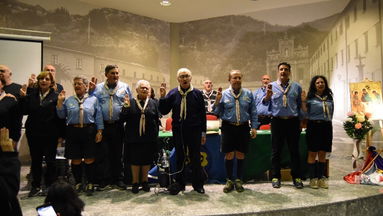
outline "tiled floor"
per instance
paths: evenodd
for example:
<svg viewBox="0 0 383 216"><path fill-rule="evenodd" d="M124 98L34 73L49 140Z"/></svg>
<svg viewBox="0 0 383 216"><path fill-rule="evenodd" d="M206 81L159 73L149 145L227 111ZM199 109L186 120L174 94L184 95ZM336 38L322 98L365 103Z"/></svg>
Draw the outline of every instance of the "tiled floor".
<svg viewBox="0 0 383 216"><path fill-rule="evenodd" d="M147 193L141 192L136 195L132 194L130 190L126 191L111 190L104 192L96 192L94 196L88 197L81 195L86 204L83 215L95 216L120 215L218 215L241 213L252 213L283 209L300 208L349 200L383 194L383 188L378 186L354 185L349 184L343 181L343 176L351 172L351 162L352 140L347 138L339 123L334 123L335 132L334 136L333 149L330 160L330 176L329 189L311 189L307 186L309 182L304 182L306 186L303 190L298 190L293 187L291 182L282 182L282 187L274 190L269 182L257 182L245 185L246 190L242 193L233 192L228 194L222 193L223 185L205 185L206 194L202 195L192 191L192 186L187 186L185 192L176 196L169 195L163 192L156 194L153 189ZM25 215L36 215L35 207L43 202L44 197L26 198L27 191L22 191L20 195L22 208ZM22 184L25 185L25 174L29 169L24 166L22 176L24 180ZM382 148L379 136L374 143Z"/></svg>

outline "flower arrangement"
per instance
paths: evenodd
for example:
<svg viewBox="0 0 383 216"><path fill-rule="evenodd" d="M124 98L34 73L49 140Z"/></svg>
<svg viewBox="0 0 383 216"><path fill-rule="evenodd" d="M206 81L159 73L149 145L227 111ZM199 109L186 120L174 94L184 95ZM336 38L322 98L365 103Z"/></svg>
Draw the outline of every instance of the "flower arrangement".
<svg viewBox="0 0 383 216"><path fill-rule="evenodd" d="M346 120L343 124L343 128L344 128L348 136L354 139L358 139L360 140L364 139L366 134L371 130L373 129L372 122L368 121L371 116L371 113L358 113L350 112L346 114L348 116Z"/></svg>

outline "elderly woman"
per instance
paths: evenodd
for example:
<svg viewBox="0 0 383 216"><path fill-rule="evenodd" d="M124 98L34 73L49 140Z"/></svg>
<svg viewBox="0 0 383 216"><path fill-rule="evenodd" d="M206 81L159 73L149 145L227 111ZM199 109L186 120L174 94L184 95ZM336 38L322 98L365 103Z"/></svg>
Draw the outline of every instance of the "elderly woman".
<svg viewBox="0 0 383 216"><path fill-rule="evenodd" d="M72 96L65 100L65 91L61 92L58 97L57 109L57 113L60 118L65 119L67 124L66 149L65 154L66 158L71 159L71 167L76 183L75 189L79 192L83 191L82 176L82 161L84 158L85 167L85 171L87 183L85 189L86 195L92 195L94 189L93 185L94 173L95 150L96 148L95 143L102 141L102 131L104 127L102 117L101 108L96 97L87 93L89 81L85 78L80 76L77 76L73 79L75 95Z"/></svg>
<svg viewBox="0 0 383 216"><path fill-rule="evenodd" d="M63 131L63 121L60 121L56 113L56 107L58 95L54 90L53 87L55 83L52 76L49 72L41 72L37 77L37 88L29 88L26 91L25 87L20 90L21 100L20 102L25 115L29 115L25 124L27 138L32 162L31 166L32 176L32 187L29 196L34 196L39 194L41 185L42 165L43 158L45 155L45 161L47 166L47 170L45 176L45 183L48 188L54 181L56 169L55 168L55 161L57 142L61 131Z"/></svg>
<svg viewBox="0 0 383 216"><path fill-rule="evenodd" d="M153 162L154 156L157 149L157 140L159 128L159 114L157 104L153 99L149 97L150 87L151 89L149 82L145 80L138 81L136 86L137 98L131 99L128 95L126 96L120 117L121 120L126 122L125 129L125 141L127 145L125 155L128 157L131 164L132 178L132 193L139 193L139 178L141 177L142 190L148 192L150 189L147 176L150 166Z"/></svg>
<svg viewBox="0 0 383 216"><path fill-rule="evenodd" d="M307 112L308 121L307 126L306 135L308 147L308 157L307 161L309 166L310 188L316 189L320 187L327 189L328 187L328 181L324 174L326 158L326 152L331 152L332 148L332 137L333 139L332 122L334 107L333 94L331 89L328 86L327 79L323 76L318 75L313 77L310 83L309 91L306 98L305 92L302 93L302 107L303 111ZM316 165L316 157L318 157L319 162Z"/></svg>

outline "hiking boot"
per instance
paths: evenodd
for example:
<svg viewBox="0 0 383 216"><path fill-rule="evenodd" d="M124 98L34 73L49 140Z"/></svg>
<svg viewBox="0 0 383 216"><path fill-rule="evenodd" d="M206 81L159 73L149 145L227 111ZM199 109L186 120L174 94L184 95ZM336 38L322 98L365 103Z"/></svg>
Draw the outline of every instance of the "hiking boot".
<svg viewBox="0 0 383 216"><path fill-rule="evenodd" d="M314 189L318 189L319 188L318 185L318 178L314 178L310 179L310 185L309 183L310 188Z"/></svg>
<svg viewBox="0 0 383 216"><path fill-rule="evenodd" d="M318 182L318 186L321 188L328 189L328 179L325 177L323 177L319 179Z"/></svg>
<svg viewBox="0 0 383 216"><path fill-rule="evenodd" d="M296 188L298 189L302 189L303 188L303 184L301 179L299 178L295 178L294 180L293 178L293 183Z"/></svg>
<svg viewBox="0 0 383 216"><path fill-rule="evenodd" d="M223 187L223 192L226 193L227 193L231 192L234 188L234 184L232 180L228 179L224 188Z"/></svg>
<svg viewBox="0 0 383 216"><path fill-rule="evenodd" d="M132 186L132 193L137 194L139 191L139 184L138 183L134 183Z"/></svg>
<svg viewBox="0 0 383 216"><path fill-rule="evenodd" d="M150 191L150 187L148 183L149 182L142 182L141 186L142 184L142 190L146 192L149 192Z"/></svg>
<svg viewBox="0 0 383 216"><path fill-rule="evenodd" d="M89 196L93 195L94 189L94 188L93 184L90 183L86 185L85 190L86 195Z"/></svg>
<svg viewBox="0 0 383 216"><path fill-rule="evenodd" d="M125 185L123 181L117 181L114 185L115 188L121 190L126 190L127 187L126 184Z"/></svg>
<svg viewBox="0 0 383 216"><path fill-rule="evenodd" d="M281 187L281 183L280 179L276 178L273 178L272 181L272 187L275 188L280 188Z"/></svg>
<svg viewBox="0 0 383 216"><path fill-rule="evenodd" d="M77 193L81 193L83 190L83 184L81 183L79 183L75 185L75 190Z"/></svg>
<svg viewBox="0 0 383 216"><path fill-rule="evenodd" d="M242 187L243 183L240 179L236 179L234 185L237 192L243 192L244 191L244 187L243 186Z"/></svg>
<svg viewBox="0 0 383 216"><path fill-rule="evenodd" d="M37 187L32 187L28 195L28 197L33 197L39 195L41 188Z"/></svg>

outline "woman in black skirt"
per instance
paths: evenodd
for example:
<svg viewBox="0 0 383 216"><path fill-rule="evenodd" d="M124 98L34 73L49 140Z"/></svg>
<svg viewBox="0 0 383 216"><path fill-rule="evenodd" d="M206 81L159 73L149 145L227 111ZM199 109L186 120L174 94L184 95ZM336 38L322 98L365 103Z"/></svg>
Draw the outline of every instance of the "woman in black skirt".
<svg viewBox="0 0 383 216"><path fill-rule="evenodd" d="M332 92L328 85L327 79L323 76L314 76L311 81L309 91L306 98L304 91L302 94L302 109L307 113L308 121L307 125L306 136L308 147L308 159L310 183L310 188L316 189L320 187L327 189L328 187L328 181L324 174L326 158L326 152L331 152L332 148L332 142L333 134L332 121L334 109L333 93ZM316 157L318 157L318 164L316 164Z"/></svg>
<svg viewBox="0 0 383 216"><path fill-rule="evenodd" d="M139 179L141 178L142 191L143 190L147 192L151 190L150 189L147 176L155 154L157 151L157 140L159 128L159 114L157 104L154 100L149 97L150 88L150 83L145 80L138 81L136 86L137 98L130 98L126 95L120 118L122 121L126 122L125 129L125 141L126 145L125 152L125 157L128 157L131 165L132 177L132 193L139 193Z"/></svg>

